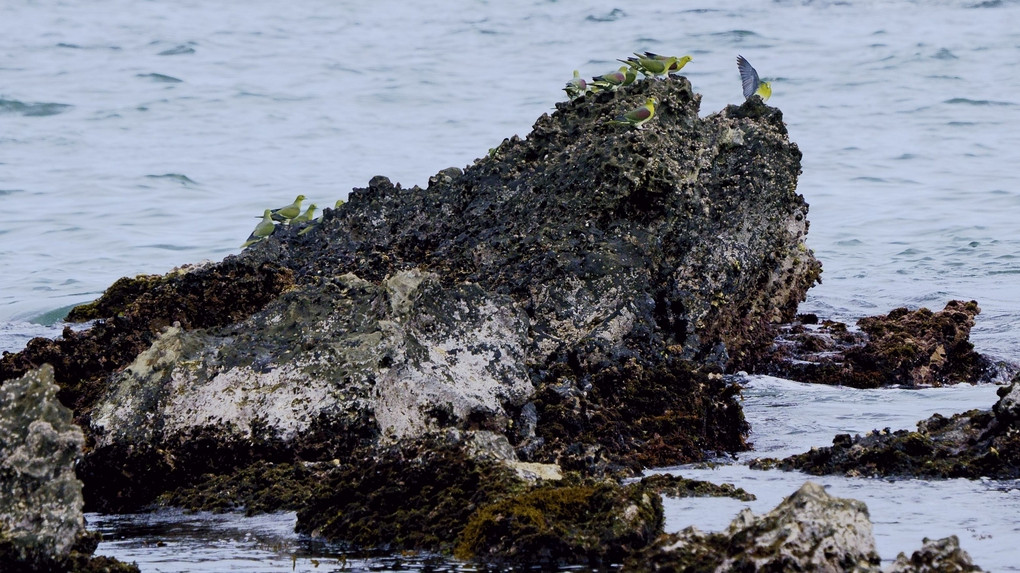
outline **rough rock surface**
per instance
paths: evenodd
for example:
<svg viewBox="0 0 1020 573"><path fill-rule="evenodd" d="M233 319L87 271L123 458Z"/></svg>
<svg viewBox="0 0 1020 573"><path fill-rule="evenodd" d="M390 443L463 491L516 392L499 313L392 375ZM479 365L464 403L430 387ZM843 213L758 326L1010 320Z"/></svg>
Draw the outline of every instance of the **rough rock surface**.
<svg viewBox="0 0 1020 573"><path fill-rule="evenodd" d="M959 547L959 539L954 535L946 538L935 540L924 538L922 548L916 551L908 558L904 553L900 553L893 564L885 569L885 573L963 573L983 570L979 567L974 565L968 553Z"/></svg>
<svg viewBox="0 0 1020 573"><path fill-rule="evenodd" d="M988 477L1003 479L1020 479L1020 376L1015 376L1010 385L997 390L1000 398L990 411L974 410L954 415L950 419L938 414L918 423L917 431L874 431L864 436L836 435L831 447L814 448L810 451L781 460L757 460L753 467L778 467L782 469L796 469L817 475L839 473L851 476L909 476L913 477L966 478Z"/></svg>
<svg viewBox="0 0 1020 573"><path fill-rule="evenodd" d="M76 541L85 531L81 482L75 477L74 464L80 457L84 439L81 429L71 421L71 411L60 404L55 397L58 387L53 381L53 369L44 367L15 380L10 380L0 388L0 562L11 560L42 564L65 561Z"/></svg>
<svg viewBox="0 0 1020 573"><path fill-rule="evenodd" d="M629 560L625 569L632 571L867 571L876 570L880 559L876 552L867 507L860 501L829 496L820 485L808 482L768 514L756 516L746 509L737 516L725 532L707 534L690 527L678 533L664 536L652 547Z"/></svg>
<svg viewBox="0 0 1020 573"><path fill-rule="evenodd" d="M967 382L974 383L991 381L1001 370L992 361L976 352L969 340L969 333L980 310L975 301L966 302L953 300L942 311L934 312L924 308L913 311L904 308L895 309L886 315L861 318L857 324L859 330L850 329L843 323L827 321L817 325L817 317L809 316L783 327L772 357L757 367L756 371L801 381L869 388L891 385L918 387Z"/></svg>
<svg viewBox="0 0 1020 573"><path fill-rule="evenodd" d="M675 534L663 535L652 545L630 557L625 564L625 571L682 571L689 572L762 571L813 571L837 573L848 572L880 572L880 558L876 551L868 510L864 503L856 500L831 497L819 484L808 482L766 515L756 516L746 509L737 516L725 531L717 533L703 533L692 527ZM981 570L972 565L968 554L960 549L956 537L932 542L925 539L924 546L908 560L902 553L889 570L897 572L962 571Z"/></svg>
<svg viewBox="0 0 1020 573"><path fill-rule="evenodd" d="M736 399L740 387L726 383L719 372L752 365L769 349L776 323L792 320L797 304L818 278L821 267L805 244L807 204L796 192L801 152L789 141L781 113L755 98L702 119L688 80L673 77L577 99L538 119L527 139L510 138L466 170L444 169L424 188L405 189L377 176L305 235L300 225L284 228L237 256L167 276L120 280L98 301L72 314L100 322L57 341L35 341L25 352L0 359L0 379L47 359L70 375L61 395L87 430L88 450L80 469L91 508L111 510L138 507L169 491L262 462L274 464L338 463L340 473L365 471L362 461L434 435L457 435L465 443L459 465L493 455L524 484L574 471L585 476L632 475L642 467L694 461L709 453L744 449L747 426ZM337 523L336 539L356 535L337 521L339 506L311 491L303 523ZM607 120L654 95L660 102L655 118L640 129L610 125ZM399 515L379 511L375 527L391 527ZM389 492L404 494L398 479Z"/></svg>
<svg viewBox="0 0 1020 573"><path fill-rule="evenodd" d="M86 531L83 510L82 484L75 475L75 464L81 457L84 437L80 428L72 422L72 412L58 401L56 395L59 388L54 381L53 368L47 365L27 373L20 378L9 380L0 388L0 571L85 571L102 563L110 566L110 570L129 571L138 569L102 558L90 559L98 540Z"/></svg>

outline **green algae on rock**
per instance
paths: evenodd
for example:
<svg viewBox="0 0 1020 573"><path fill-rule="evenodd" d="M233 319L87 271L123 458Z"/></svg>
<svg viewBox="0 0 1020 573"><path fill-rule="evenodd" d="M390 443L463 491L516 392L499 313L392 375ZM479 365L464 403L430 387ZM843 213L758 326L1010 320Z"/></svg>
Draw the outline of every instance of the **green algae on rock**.
<svg viewBox="0 0 1020 573"><path fill-rule="evenodd" d="M661 533L664 519L660 497L639 483L622 486L612 482L601 483L553 484L537 487L481 507L473 514L464 529L454 555L460 559L481 561L493 565L537 566L550 567L583 564L598 567L617 563L624 557L648 545Z"/></svg>

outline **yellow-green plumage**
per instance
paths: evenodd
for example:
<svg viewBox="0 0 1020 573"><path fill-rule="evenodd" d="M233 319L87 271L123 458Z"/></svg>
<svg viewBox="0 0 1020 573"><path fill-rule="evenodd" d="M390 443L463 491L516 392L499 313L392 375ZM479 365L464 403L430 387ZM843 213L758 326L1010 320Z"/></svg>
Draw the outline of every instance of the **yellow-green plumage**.
<svg viewBox="0 0 1020 573"><path fill-rule="evenodd" d="M771 86L769 82L761 81L756 71L746 59L742 56L738 54L737 59L738 69L740 73L744 97L747 99L755 95L759 95L763 100L768 100L771 95Z"/></svg>
<svg viewBox="0 0 1020 573"><path fill-rule="evenodd" d="M310 204L306 211L291 220L292 223L302 223L311 221L314 217L314 213L317 207L315 204Z"/></svg>
<svg viewBox="0 0 1020 573"><path fill-rule="evenodd" d="M587 92L588 88L585 80L581 78L578 70L573 70L573 78L569 81L563 89L571 100L575 99L583 95Z"/></svg>
<svg viewBox="0 0 1020 573"><path fill-rule="evenodd" d="M663 60L638 56L619 61L627 64L647 77L665 75L669 73L671 69L678 65L679 59L674 56L669 57Z"/></svg>
<svg viewBox="0 0 1020 573"><path fill-rule="evenodd" d="M672 59L674 60L668 68L667 73L671 74L679 72L686 64L692 61L692 56L686 55L679 58L672 57ZM665 56L646 51L642 54L635 54L635 56L666 62L670 61L671 57Z"/></svg>
<svg viewBox="0 0 1020 573"><path fill-rule="evenodd" d="M601 89L614 91L619 87L623 85L627 85L628 73L628 67L622 65L619 70L611 72L598 76L592 77L592 85ZM631 83L636 75L632 72Z"/></svg>
<svg viewBox="0 0 1020 573"><path fill-rule="evenodd" d="M654 97L649 97L643 105L619 116L609 122L615 125L627 125L635 127L639 129L648 121L654 117L655 113L655 107L660 102Z"/></svg>
<svg viewBox="0 0 1020 573"><path fill-rule="evenodd" d="M303 195L299 194L296 198L294 202L289 205L271 211L272 218L277 221L285 222L295 218L301 213L301 202L307 198Z"/></svg>
<svg viewBox="0 0 1020 573"><path fill-rule="evenodd" d="M275 230L275 224L272 218L272 211L267 208L264 212L263 219L257 225L246 241L240 246L243 249L255 243L264 239L272 234Z"/></svg>

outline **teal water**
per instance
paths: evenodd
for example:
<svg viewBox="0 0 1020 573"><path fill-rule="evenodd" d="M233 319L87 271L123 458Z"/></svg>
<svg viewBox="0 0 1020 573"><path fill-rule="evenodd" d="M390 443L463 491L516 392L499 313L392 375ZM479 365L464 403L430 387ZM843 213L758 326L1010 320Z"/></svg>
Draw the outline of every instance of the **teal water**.
<svg viewBox="0 0 1020 573"><path fill-rule="evenodd" d="M983 309L972 336L980 352L1015 359L1020 348L1020 179L1016 150L1020 148L1020 3L1014 0L907 0L660 2L424 2L307 0L301 3L98 0L0 3L0 269L0 350L19 350L33 335L58 335L67 306L91 300L119 276L165 272L175 266L235 254L264 208L284 205L300 192L323 208L380 173L408 187L451 165L463 167L512 134L526 135L537 116L551 112L574 68L589 76L614 70L618 59L640 49L694 56L684 70L702 97L703 116L742 99L734 57L742 53L774 87L770 103L780 108L804 157L799 190L811 205L808 243L825 266L822 284L813 289L802 310L849 321L900 306L940 308L951 298L977 299ZM808 421L813 414L800 410L789 414ZM848 417L863 406L847 404ZM962 407L949 401L943 414Z"/></svg>

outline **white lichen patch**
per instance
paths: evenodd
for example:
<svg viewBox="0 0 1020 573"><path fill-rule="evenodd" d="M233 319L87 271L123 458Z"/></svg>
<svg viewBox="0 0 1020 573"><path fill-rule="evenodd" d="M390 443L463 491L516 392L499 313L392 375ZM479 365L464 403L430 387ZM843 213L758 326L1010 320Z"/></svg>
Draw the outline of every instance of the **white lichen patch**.
<svg viewBox="0 0 1020 573"><path fill-rule="evenodd" d="M292 363L277 367L267 372L257 372L249 367L236 367L217 374L205 381L186 368L175 370L171 377L168 398L161 408L165 434L183 433L192 428L212 425L228 427L241 437L249 435L255 422L270 428L279 438L288 441L307 428L321 412L331 394L329 381L303 374L298 364Z"/></svg>
<svg viewBox="0 0 1020 573"><path fill-rule="evenodd" d="M472 285L443 291L433 283L426 293L401 292L408 313L402 320L391 322L387 335L393 343L394 366L383 373L375 388L376 418L384 435L394 439L410 437L467 419L476 411L489 420L507 419L503 403L522 403L534 390L523 364L527 345L526 327L507 300L496 300Z"/></svg>

